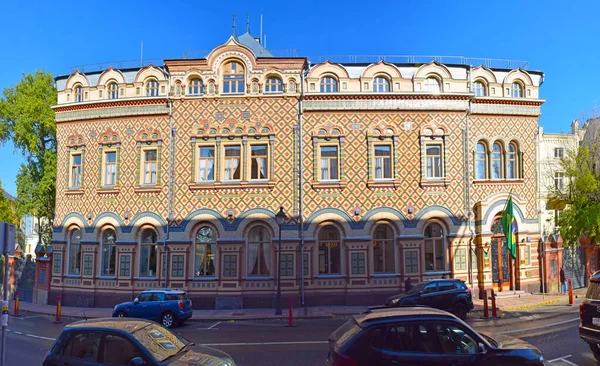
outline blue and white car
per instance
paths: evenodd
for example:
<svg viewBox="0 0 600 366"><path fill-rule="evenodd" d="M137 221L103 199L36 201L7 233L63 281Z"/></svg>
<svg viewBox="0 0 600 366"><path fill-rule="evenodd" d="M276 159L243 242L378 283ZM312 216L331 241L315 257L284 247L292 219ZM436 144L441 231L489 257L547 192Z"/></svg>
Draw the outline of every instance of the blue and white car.
<svg viewBox="0 0 600 366"><path fill-rule="evenodd" d="M187 298L186 292L175 289L150 289L144 291L132 301L119 304L114 307L113 313L112 317L125 317L138 318L156 321L167 328L171 328L177 324L181 324L192 317L193 313L191 300Z"/></svg>

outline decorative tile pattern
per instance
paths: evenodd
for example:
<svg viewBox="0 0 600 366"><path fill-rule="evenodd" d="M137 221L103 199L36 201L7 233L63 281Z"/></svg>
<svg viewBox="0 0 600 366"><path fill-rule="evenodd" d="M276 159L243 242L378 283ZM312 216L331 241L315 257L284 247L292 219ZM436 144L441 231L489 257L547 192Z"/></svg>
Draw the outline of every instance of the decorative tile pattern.
<svg viewBox="0 0 600 366"><path fill-rule="evenodd" d="M365 258L365 253L363 252L352 252L351 255L351 273L354 275L364 275L366 271Z"/></svg>
<svg viewBox="0 0 600 366"><path fill-rule="evenodd" d="M467 271L467 262L468 264L467 257L467 249L465 248L457 248L456 250L455 248L454 259L455 263L454 264L454 269L457 271Z"/></svg>

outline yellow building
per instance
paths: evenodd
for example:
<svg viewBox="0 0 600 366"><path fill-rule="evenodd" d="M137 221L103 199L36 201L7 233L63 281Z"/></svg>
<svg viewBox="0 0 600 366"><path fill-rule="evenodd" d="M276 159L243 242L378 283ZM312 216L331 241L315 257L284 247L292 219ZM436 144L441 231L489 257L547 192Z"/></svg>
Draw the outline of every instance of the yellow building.
<svg viewBox="0 0 600 366"><path fill-rule="evenodd" d="M310 63L305 57L275 57L247 32L212 50L205 58L164 60L164 65L73 74L56 78L59 102L55 105L58 141L57 200L50 299L62 295L64 305L110 306L133 297L146 288L165 286L186 289L196 308L272 307L279 266L283 296L308 305L337 304L379 304L389 295L401 291L408 276L415 282L444 276L463 278L475 291L493 286L499 290L539 291L537 244L539 235L536 202L535 139L541 103L538 93L543 73L509 68L470 67L466 61L416 63L413 59L391 61ZM514 201L519 249L516 262L510 260L496 223L511 190ZM281 227L281 263L277 261L280 228L274 217L281 206L288 216Z"/></svg>

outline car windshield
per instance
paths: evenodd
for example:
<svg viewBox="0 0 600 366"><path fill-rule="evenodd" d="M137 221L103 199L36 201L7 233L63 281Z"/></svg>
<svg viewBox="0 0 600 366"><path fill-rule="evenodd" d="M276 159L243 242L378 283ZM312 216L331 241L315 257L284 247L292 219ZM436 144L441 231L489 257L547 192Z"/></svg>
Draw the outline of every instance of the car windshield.
<svg viewBox="0 0 600 366"><path fill-rule="evenodd" d="M422 282L414 285L407 293L417 293L421 291L428 283L426 282Z"/></svg>
<svg viewBox="0 0 600 366"><path fill-rule="evenodd" d="M156 324L151 324L132 333L132 334L152 355L158 362L161 362L168 358L177 354L185 347L188 342L183 338Z"/></svg>
<svg viewBox="0 0 600 366"><path fill-rule="evenodd" d="M484 334L479 334L483 337L492 345L495 347L498 347L498 343L492 338Z"/></svg>
<svg viewBox="0 0 600 366"><path fill-rule="evenodd" d="M589 284L587 291L586 296L587 299L598 300L600 300L600 283L598 282L590 281Z"/></svg>

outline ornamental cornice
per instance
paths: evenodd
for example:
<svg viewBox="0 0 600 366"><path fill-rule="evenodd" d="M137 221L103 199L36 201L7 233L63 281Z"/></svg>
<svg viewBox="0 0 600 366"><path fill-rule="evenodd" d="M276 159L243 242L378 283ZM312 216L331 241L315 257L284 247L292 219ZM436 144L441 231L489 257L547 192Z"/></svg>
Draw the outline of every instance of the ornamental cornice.
<svg viewBox="0 0 600 366"><path fill-rule="evenodd" d="M79 102L66 105L65 104L52 106L56 114L57 113L67 112L71 111L88 109L112 107L120 107L136 105L165 104L168 99L160 97L158 98L138 98L120 99L100 100L88 102Z"/></svg>
<svg viewBox="0 0 600 366"><path fill-rule="evenodd" d="M541 113L541 103L537 105L511 104L505 104L495 103L493 104L472 104L471 109L471 114L503 115L512 115L535 116L539 116Z"/></svg>
<svg viewBox="0 0 600 366"><path fill-rule="evenodd" d="M427 110L468 111L468 100L418 99L370 99L366 100L360 99L342 99L320 100L305 100L304 109L308 111L327 110L416 110L420 111Z"/></svg>
<svg viewBox="0 0 600 366"><path fill-rule="evenodd" d="M169 110L165 102L164 104L131 105L131 106L123 105L125 106L114 107L102 106L105 108L87 109L75 109L75 110L56 113L55 117L56 123L66 122L80 120L84 120L130 116L153 115L168 114Z"/></svg>

